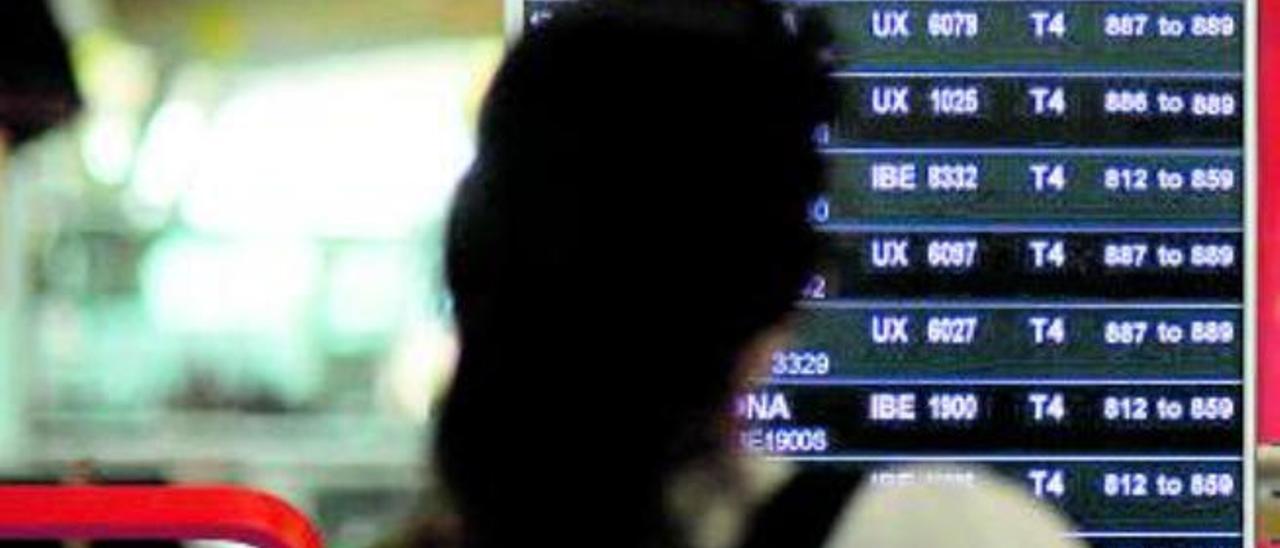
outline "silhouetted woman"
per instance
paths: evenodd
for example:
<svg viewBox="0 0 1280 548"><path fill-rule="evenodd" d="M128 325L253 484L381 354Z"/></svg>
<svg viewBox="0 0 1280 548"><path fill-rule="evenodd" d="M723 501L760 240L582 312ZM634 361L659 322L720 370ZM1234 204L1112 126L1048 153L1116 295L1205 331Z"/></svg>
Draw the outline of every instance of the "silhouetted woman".
<svg viewBox="0 0 1280 548"><path fill-rule="evenodd" d="M786 520L776 510L747 519L763 496L751 467L734 465L730 401L784 325L814 260L817 240L807 220L807 207L822 187L823 165L810 140L817 125L833 116L833 92L820 53L820 32L785 24L778 10L765 2L742 0L592 2L566 10L518 41L500 68L483 108L477 160L459 190L448 233L447 270L462 344L457 374L444 408L434 455L461 525L461 545L478 548L528 546L677 547L735 543L816 547L836 529L849 489L834 486L824 507L808 495Z"/></svg>

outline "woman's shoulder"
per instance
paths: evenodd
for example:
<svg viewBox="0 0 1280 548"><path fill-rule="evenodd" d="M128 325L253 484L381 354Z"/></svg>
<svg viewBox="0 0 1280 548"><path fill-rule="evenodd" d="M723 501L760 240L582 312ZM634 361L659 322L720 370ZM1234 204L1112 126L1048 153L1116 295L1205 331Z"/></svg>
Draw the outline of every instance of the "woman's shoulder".
<svg viewBox="0 0 1280 548"><path fill-rule="evenodd" d="M858 495L849 502L838 519L826 544L827 548L858 547L918 547L989 548L1033 546L1051 548L1075 548L1083 545L1065 535L1070 531L1067 521L1053 508L1035 499L1022 487L1013 482L979 470L955 467L907 467L874 473L868 477Z"/></svg>
<svg viewBox="0 0 1280 548"><path fill-rule="evenodd" d="M979 468L948 466L894 468L864 475L860 488L849 487L843 505L835 507L837 517L829 525L825 548L887 548L928 546L932 548L1023 548L1029 546L1048 548L1080 548L1084 545L1065 535L1071 530L1068 522L1056 509L1032 497L1023 486ZM735 489L726 491L700 468L700 473L684 475L676 492L684 495L674 509L688 528L691 545L701 548L724 548L748 544L761 511L792 490L799 478L815 479L790 463L753 459L737 461L738 479Z"/></svg>

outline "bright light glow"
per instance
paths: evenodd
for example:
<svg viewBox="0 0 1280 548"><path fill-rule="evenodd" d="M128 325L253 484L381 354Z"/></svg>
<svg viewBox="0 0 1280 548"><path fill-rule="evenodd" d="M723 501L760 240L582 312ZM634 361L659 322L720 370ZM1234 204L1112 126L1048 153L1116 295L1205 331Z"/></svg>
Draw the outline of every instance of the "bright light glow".
<svg viewBox="0 0 1280 548"><path fill-rule="evenodd" d="M317 274L321 265L319 252L307 242L282 240L256 240L227 241L178 235L167 237L152 246L143 262L140 274L149 315L156 324L176 333L213 334L286 332L303 325L307 317L309 299L314 295Z"/></svg>
<svg viewBox="0 0 1280 548"><path fill-rule="evenodd" d="M182 202L182 216L195 229L226 234L288 234L333 237L401 238L410 235L425 222L439 218L456 183L470 159L473 144L466 109L477 71L497 52L490 41L414 47L407 50L358 55L297 68L275 68L253 78L213 116L206 155Z"/></svg>
<svg viewBox="0 0 1280 548"><path fill-rule="evenodd" d="M216 367L216 382L235 394L268 387L272 393L296 404L314 395L323 380L321 360L316 360L306 335L310 313L316 294L322 261L320 252L309 242L298 240L241 239L231 240L172 235L151 246L139 273L144 287L144 302L150 322L161 328L160 336L183 341L186 355L209 359L182 364L190 373L208 374L211 370L197 371L201 367Z"/></svg>
<svg viewBox="0 0 1280 548"><path fill-rule="evenodd" d="M150 247L140 269L147 317L163 336L181 341L183 360L216 369L220 382L257 379L293 401L305 401L323 382L324 353L344 353L378 362L380 393L397 415L423 419L435 386L442 386L454 351L451 332L427 307L438 286L430 279L433 261L421 236L438 232L454 187L471 158L473 101L502 47L496 40L418 46L236 75L236 88L214 94L197 70L188 91L172 91L148 124L128 196L142 221L178 220ZM217 105L206 98L226 97Z"/></svg>
<svg viewBox="0 0 1280 548"><path fill-rule="evenodd" d="M132 120L127 116L119 113L93 115L89 117L83 136L82 147L86 169L94 180L108 184L115 185L125 182L133 162L134 150L134 136Z"/></svg>
<svg viewBox="0 0 1280 548"><path fill-rule="evenodd" d="M150 101L154 87L155 63L147 51L108 31L85 32L75 37L73 49L78 82L83 90L87 106L81 146L86 170L95 181L114 185L125 184L133 166L139 117Z"/></svg>
<svg viewBox="0 0 1280 548"><path fill-rule="evenodd" d="M202 107L193 101L185 99L175 99L164 104L156 111L147 127L139 152L139 157L133 183L130 188L132 199L145 210L164 211L172 207L195 173L208 135L208 118Z"/></svg>
<svg viewBox="0 0 1280 548"><path fill-rule="evenodd" d="M383 368L379 382L384 401L389 404L390 410L405 418L418 423L428 423L432 418L430 412L434 403L442 396L452 375L458 349L455 331L445 324L424 317L407 325Z"/></svg>
<svg viewBox="0 0 1280 548"><path fill-rule="evenodd" d="M346 337L366 337L395 332L408 315L410 309L425 306L409 296L421 294L413 289L419 285L416 280L423 275L411 259L410 253L422 253L415 248L411 250L403 247L370 245L342 250L335 255L329 269L325 317L333 334Z"/></svg>

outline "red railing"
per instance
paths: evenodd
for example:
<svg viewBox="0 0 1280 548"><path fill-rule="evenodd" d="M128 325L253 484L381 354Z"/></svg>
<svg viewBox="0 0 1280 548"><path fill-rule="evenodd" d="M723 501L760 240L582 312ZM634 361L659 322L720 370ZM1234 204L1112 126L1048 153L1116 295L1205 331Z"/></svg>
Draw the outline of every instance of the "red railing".
<svg viewBox="0 0 1280 548"><path fill-rule="evenodd" d="M1259 92L1258 111L1259 139L1258 154L1259 168L1257 188L1259 209L1258 234L1258 389L1258 421L1260 442L1280 445L1280 247L1280 199L1280 192L1275 183L1280 177L1280 71L1275 67L1280 57L1280 0L1261 0L1259 7L1259 59L1258 76Z"/></svg>
<svg viewBox="0 0 1280 548"><path fill-rule="evenodd" d="M213 486L113 487L57 486L19 486L0 488L0 539L183 540L225 540L266 548L323 548L321 537L309 520L290 505L271 495L243 488Z"/></svg>
<svg viewBox="0 0 1280 548"><path fill-rule="evenodd" d="M1259 0L1258 114L1258 208L1258 286L1257 302L1258 356L1258 432L1260 444L1280 444L1280 250L1275 247L1280 244L1280 190L1276 184L1280 179L1280 94L1280 30L1280 0ZM1278 516L1260 514L1258 546L1262 548L1278 546L1270 537L1277 528L1274 524L1266 525ZM1258 512L1265 513L1275 508L1264 499Z"/></svg>

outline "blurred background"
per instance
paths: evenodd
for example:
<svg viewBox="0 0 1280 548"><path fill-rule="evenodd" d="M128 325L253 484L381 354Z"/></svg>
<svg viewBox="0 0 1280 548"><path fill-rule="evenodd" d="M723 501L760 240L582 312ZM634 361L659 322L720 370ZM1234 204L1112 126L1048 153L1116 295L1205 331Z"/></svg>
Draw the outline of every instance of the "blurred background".
<svg viewBox="0 0 1280 548"><path fill-rule="evenodd" d="M503 48L499 0L55 0L49 3L67 44L83 106L68 122L0 153L0 476L9 481L57 478L86 465L108 479L241 482L279 493L318 520L333 546L364 546L390 531L413 508L422 489L433 405L449 372L454 350L441 274L439 237L452 189L471 158L474 120L482 92Z"/></svg>

